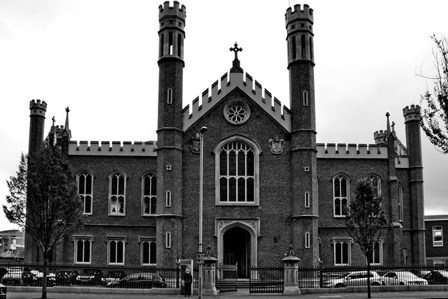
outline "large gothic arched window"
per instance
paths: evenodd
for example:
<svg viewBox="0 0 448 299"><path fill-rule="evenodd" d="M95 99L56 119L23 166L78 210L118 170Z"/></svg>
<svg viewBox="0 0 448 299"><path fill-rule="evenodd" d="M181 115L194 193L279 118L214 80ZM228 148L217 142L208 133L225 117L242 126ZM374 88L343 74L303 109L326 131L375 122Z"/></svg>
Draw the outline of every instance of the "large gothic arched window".
<svg viewBox="0 0 448 299"><path fill-rule="evenodd" d="M349 181L347 177L343 175L339 175L333 178L333 197L334 217L346 217L346 211L349 200Z"/></svg>
<svg viewBox="0 0 448 299"><path fill-rule="evenodd" d="M221 142L215 150L216 164L216 193L217 199L216 204L221 205L258 205L258 159L259 151L258 146L254 143L241 137L234 137L225 142Z"/></svg>
<svg viewBox="0 0 448 299"><path fill-rule="evenodd" d="M86 172L82 172L77 175L77 190L82 202L83 202L83 213L86 214L91 215L93 212L93 177L90 173Z"/></svg>
<svg viewBox="0 0 448 299"><path fill-rule="evenodd" d="M157 191L157 180L155 175L151 173L150 173L143 175L142 182L142 214L146 216L147 215L151 215L156 214Z"/></svg>
<svg viewBox="0 0 448 299"><path fill-rule="evenodd" d="M118 215L123 216L125 215L126 195L126 177L124 173L118 172L114 172L109 178L109 215Z"/></svg>

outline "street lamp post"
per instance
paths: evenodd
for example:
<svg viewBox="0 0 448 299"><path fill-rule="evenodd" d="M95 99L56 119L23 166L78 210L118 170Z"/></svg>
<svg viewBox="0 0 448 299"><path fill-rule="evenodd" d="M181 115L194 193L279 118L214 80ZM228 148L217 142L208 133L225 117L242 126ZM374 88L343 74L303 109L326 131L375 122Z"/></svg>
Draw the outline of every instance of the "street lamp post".
<svg viewBox="0 0 448 299"><path fill-rule="evenodd" d="M205 132L208 128L204 125L200 130L199 136L200 138L200 167L199 190L199 249L199 253L201 257L201 260L199 264L199 277L198 294L198 298L200 299L202 298L203 284L203 262L202 258L203 248L202 244L203 240L202 231L203 233L203 161L204 157L203 150L204 144L203 137Z"/></svg>

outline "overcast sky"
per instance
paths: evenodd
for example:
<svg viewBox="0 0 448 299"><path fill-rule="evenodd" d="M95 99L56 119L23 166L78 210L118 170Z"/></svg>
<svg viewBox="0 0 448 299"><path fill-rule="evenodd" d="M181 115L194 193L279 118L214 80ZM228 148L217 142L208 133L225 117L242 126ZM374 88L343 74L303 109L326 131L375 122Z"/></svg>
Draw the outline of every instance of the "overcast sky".
<svg viewBox="0 0 448 299"><path fill-rule="evenodd" d="M136 141L156 140L158 81L158 6L163 1L143 0L0 0L0 95L2 116L0 120L0 204L4 204L7 191L6 180L16 173L21 153L27 153L29 126L29 100L42 99L48 103L46 126L47 133L54 115L58 124L65 124L65 107L70 106L70 125L73 140ZM314 9L315 84L316 92L318 142L351 143L373 143L373 132L386 127L385 113L389 111L399 137L405 144L405 136L402 109L409 104L419 104L420 96L433 84L416 74L434 75L431 34L446 35L448 29L446 16L448 0L407 1L311 0L307 4ZM185 51L184 87L184 106L188 104L232 67L233 54L228 50L237 41L244 51L239 54L241 67L289 108L289 95L284 16L287 8L301 2L294 0L261 1L257 0L180 0L187 8ZM447 193L448 156L441 155L422 134L425 189L425 214L448 214ZM13 228L1 211L0 230Z"/></svg>

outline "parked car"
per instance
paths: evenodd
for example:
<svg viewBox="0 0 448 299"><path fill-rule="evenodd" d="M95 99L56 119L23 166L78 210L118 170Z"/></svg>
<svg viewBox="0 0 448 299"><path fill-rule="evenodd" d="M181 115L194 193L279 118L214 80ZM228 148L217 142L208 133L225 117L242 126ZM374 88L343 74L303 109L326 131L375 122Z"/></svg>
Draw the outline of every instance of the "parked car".
<svg viewBox="0 0 448 299"><path fill-rule="evenodd" d="M345 274L338 278L334 278L328 279L324 282L324 287L337 287L335 288L350 286L367 286L367 280L368 278L367 271L358 271ZM370 284L373 286L378 286L382 285L382 278L378 274L378 273L374 271L370 271Z"/></svg>
<svg viewBox="0 0 448 299"><path fill-rule="evenodd" d="M6 285L21 285L22 283L22 277L23 269L20 267L10 267L6 268L7 272L5 273L1 279L0 283Z"/></svg>
<svg viewBox="0 0 448 299"><path fill-rule="evenodd" d="M7 269L8 273L4 274L1 280L1 283L7 285L15 285L36 286L41 286L43 279L43 272L36 270L32 270L29 268L11 267ZM54 273L47 273L47 286L54 286L56 281Z"/></svg>
<svg viewBox="0 0 448 299"><path fill-rule="evenodd" d="M123 270L112 270L108 272L108 273L104 278L103 276L102 280L103 285L106 285L111 282L117 281L127 276Z"/></svg>
<svg viewBox="0 0 448 299"><path fill-rule="evenodd" d="M56 285L62 286L66 286L76 284L76 277L78 276L78 272L76 271L70 271L64 270L66 271L60 271L56 272L55 276L56 280Z"/></svg>
<svg viewBox="0 0 448 299"><path fill-rule="evenodd" d="M8 273L8 270L6 268L2 267L0 269L0 281L2 277L7 273Z"/></svg>
<svg viewBox="0 0 448 299"><path fill-rule="evenodd" d="M436 270L430 272L423 277L430 285L437 284L448 284L448 271L444 270Z"/></svg>
<svg viewBox="0 0 448 299"><path fill-rule="evenodd" d="M27 283L27 285L38 286L42 286L44 274L43 272L36 270L27 270L22 273L22 279L25 285L25 276L28 275L29 279ZM48 271L47 276L47 287L51 287L56 285L56 278L54 273Z"/></svg>
<svg viewBox="0 0 448 299"><path fill-rule="evenodd" d="M166 284L165 279L157 273L133 273L121 279L108 283L106 287L130 288L141 288L139 289L148 288L165 288Z"/></svg>
<svg viewBox="0 0 448 299"><path fill-rule="evenodd" d="M88 285L101 285L102 281L102 276L103 278L102 271L99 269L84 269L82 273L78 274L76 277L76 282L77 284Z"/></svg>
<svg viewBox="0 0 448 299"><path fill-rule="evenodd" d="M392 271L385 273L382 278L385 285L427 285L428 281L425 279L419 277L411 272L407 271Z"/></svg>

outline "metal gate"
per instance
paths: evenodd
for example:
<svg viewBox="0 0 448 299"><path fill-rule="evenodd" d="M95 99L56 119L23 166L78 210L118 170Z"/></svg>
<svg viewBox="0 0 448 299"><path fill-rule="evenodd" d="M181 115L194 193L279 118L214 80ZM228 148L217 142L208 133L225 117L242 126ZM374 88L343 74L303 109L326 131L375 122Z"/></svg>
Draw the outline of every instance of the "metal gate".
<svg viewBox="0 0 448 299"><path fill-rule="evenodd" d="M237 269L237 264L235 265L220 265L217 272L217 288L221 291L219 292L224 292L237 291L238 274Z"/></svg>
<svg viewBox="0 0 448 299"><path fill-rule="evenodd" d="M283 267L278 267L272 268L251 268L250 270L249 293L283 293L284 287L284 272Z"/></svg>

